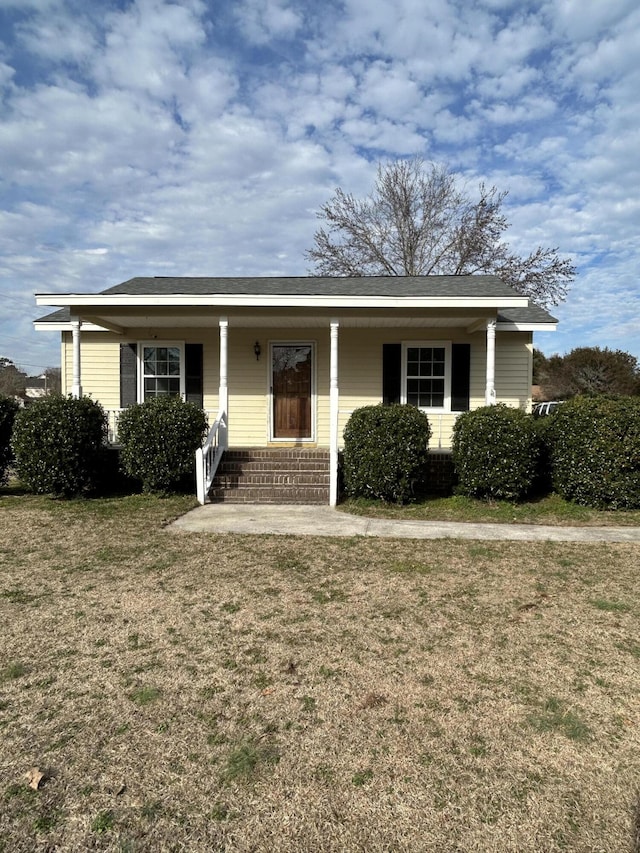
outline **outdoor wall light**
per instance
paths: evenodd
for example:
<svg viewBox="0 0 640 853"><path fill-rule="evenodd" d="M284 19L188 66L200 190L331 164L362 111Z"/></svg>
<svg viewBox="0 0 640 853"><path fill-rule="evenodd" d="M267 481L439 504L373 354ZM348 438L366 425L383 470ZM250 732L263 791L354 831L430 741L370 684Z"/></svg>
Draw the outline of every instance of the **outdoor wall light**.
<svg viewBox="0 0 640 853"><path fill-rule="evenodd" d="M254 353L256 357L256 361L260 359L261 351L261 347L259 341L256 340L255 344L254 345Z"/></svg>

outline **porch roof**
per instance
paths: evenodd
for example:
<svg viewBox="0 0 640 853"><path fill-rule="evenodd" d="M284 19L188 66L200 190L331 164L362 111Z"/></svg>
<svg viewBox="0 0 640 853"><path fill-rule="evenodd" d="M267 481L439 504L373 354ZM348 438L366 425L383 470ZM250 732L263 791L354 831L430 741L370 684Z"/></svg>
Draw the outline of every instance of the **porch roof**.
<svg viewBox="0 0 640 853"><path fill-rule="evenodd" d="M234 315L243 325L264 325L266 319L288 323L293 315L299 320L304 314L306 324L322 323L329 313L352 325L392 324L403 315L423 325L428 311L437 325L467 325L482 316L495 316L503 329L518 330L555 327L556 320L496 277L478 276L355 277L252 277L238 278L136 277L96 294L84 293L36 294L36 304L61 306L60 310L34 321L37 329L65 329L75 315L91 326L116 331L152 321L157 325L214 325L218 315Z"/></svg>

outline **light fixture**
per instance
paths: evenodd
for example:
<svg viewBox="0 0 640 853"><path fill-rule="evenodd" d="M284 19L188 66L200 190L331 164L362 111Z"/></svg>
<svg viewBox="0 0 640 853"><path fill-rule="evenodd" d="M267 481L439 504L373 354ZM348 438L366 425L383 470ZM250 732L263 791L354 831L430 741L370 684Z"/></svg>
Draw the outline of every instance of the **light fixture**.
<svg viewBox="0 0 640 853"><path fill-rule="evenodd" d="M259 341L256 340L255 344L254 345L254 353L256 357L256 361L260 359L261 351L261 347Z"/></svg>

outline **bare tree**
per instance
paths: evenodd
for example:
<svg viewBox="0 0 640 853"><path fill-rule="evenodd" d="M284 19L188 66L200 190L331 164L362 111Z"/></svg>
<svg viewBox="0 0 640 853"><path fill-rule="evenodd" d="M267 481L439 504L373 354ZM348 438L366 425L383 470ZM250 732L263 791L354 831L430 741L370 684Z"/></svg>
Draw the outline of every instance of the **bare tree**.
<svg viewBox="0 0 640 853"><path fill-rule="evenodd" d="M57 367L49 367L45 369L44 375L46 382L46 389L48 394L61 393L61 368Z"/></svg>
<svg viewBox="0 0 640 853"><path fill-rule="evenodd" d="M25 386L27 375L17 367L12 360L6 357L0 357L0 394L10 397L24 397L25 393Z"/></svg>
<svg viewBox="0 0 640 853"><path fill-rule="evenodd" d="M317 215L327 224L314 233L314 247L305 254L315 265L314 274L330 276L468 274L494 274L541 306L555 305L564 300L576 271L571 261L560 257L557 249L539 247L527 257L520 257L501 239L509 224L501 208L508 193L493 187L479 186L479 198L475 201L457 186L456 177L446 167L425 163L420 157L379 165L374 190L362 200L338 188L333 198L322 206Z"/></svg>

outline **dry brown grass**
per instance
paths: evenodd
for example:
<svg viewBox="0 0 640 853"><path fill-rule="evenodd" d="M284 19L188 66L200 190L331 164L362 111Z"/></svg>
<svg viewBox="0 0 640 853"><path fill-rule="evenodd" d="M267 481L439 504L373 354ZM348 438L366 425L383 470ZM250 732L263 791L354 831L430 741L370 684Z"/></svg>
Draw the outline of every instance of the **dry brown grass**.
<svg viewBox="0 0 640 853"><path fill-rule="evenodd" d="M129 499L57 504L30 497L0 497L0 851L7 851L343 851L639 851L640 657L638 583L639 545L532 545L487 542L339 540L170 534L161 525L187 505L184 500ZM36 766L46 775L37 792L28 787L26 773Z"/></svg>

